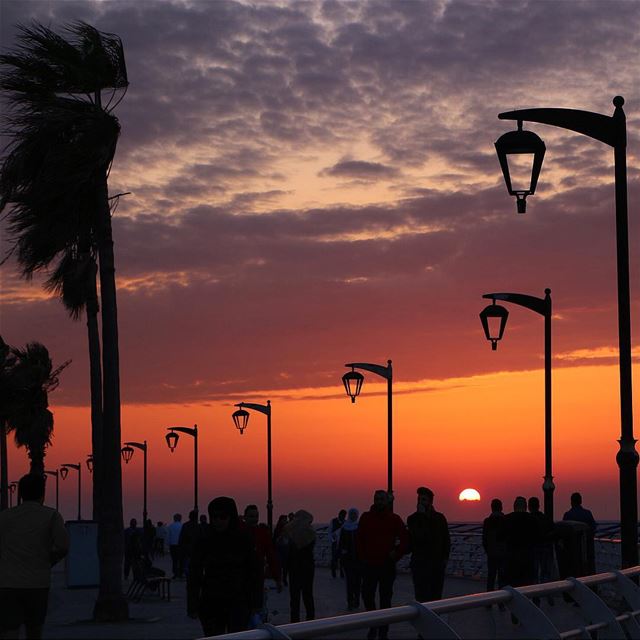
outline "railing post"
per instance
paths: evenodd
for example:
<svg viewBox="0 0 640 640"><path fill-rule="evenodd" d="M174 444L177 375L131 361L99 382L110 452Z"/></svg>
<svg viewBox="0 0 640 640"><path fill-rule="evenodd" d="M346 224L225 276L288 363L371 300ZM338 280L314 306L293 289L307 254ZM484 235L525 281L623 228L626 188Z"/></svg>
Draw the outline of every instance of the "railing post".
<svg viewBox="0 0 640 640"><path fill-rule="evenodd" d="M416 610L418 616L410 622L421 638L436 638L444 640L460 640L460 636L437 614L427 607L420 603L415 601L407 604Z"/></svg>
<svg viewBox="0 0 640 640"><path fill-rule="evenodd" d="M616 619L614 614L600 597L591 589L575 578L567 578L567 580L573 584L573 588L568 593L578 604L582 613L590 624L601 622L607 622L607 627L598 631L598 639L601 640L626 638L621 625Z"/></svg>
<svg viewBox="0 0 640 640"><path fill-rule="evenodd" d="M511 595L511 600L505 604L513 615L518 618L523 630L528 638L535 639L543 638L556 640L560 640L561 636L559 631L548 617L535 605L525 596L512 587L508 586L503 589Z"/></svg>

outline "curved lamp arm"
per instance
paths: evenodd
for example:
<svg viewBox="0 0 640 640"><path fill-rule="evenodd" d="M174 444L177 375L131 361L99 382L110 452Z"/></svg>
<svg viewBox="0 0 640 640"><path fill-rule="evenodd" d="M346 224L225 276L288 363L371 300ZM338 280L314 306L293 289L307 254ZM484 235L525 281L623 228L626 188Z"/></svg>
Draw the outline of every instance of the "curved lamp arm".
<svg viewBox="0 0 640 640"><path fill-rule="evenodd" d="M241 402L233 405L240 408L246 408L260 412L268 416L271 412L271 407L270 400L268 400L266 405L255 403L251 403Z"/></svg>
<svg viewBox="0 0 640 640"><path fill-rule="evenodd" d="M487 299L507 301L529 309L543 316L550 316L551 312L551 300L550 296L551 290L547 288L545 291L545 298L539 298L525 294L513 293L492 293L484 294L482 297Z"/></svg>
<svg viewBox="0 0 640 640"><path fill-rule="evenodd" d="M49 470L45 470L44 472L45 474L57 477L59 475L59 471L57 470L52 470L54 471Z"/></svg>
<svg viewBox="0 0 640 640"><path fill-rule="evenodd" d="M64 463L66 464L62 464L61 467L70 468L72 468L78 471L80 471L81 466L80 464L68 463Z"/></svg>
<svg viewBox="0 0 640 640"><path fill-rule="evenodd" d="M554 108L540 108L517 110L500 113L497 118L501 119L535 122L559 127L577 132L600 141L613 147L620 146L626 146L626 120L623 108L624 100L621 96L617 96L612 100L615 107L614 116L607 116L602 114L581 110Z"/></svg>
<svg viewBox="0 0 640 640"><path fill-rule="evenodd" d="M345 364L345 367L348 367L360 369L372 372L388 380L392 380L392 361L388 359L388 364L386 367L381 365L369 363L361 363L357 362L349 363Z"/></svg>
<svg viewBox="0 0 640 640"><path fill-rule="evenodd" d="M197 435L197 425L194 425L194 428L184 427L179 426L175 427L168 427L167 430L171 431L175 431L183 433L196 437ZM132 446L134 446L133 443L128 443Z"/></svg>
<svg viewBox="0 0 640 640"><path fill-rule="evenodd" d="M144 443L132 442L126 442L122 443L126 446L129 446L137 448L143 451L147 451L147 445L146 440ZM176 430L178 429L180 428L176 428Z"/></svg>

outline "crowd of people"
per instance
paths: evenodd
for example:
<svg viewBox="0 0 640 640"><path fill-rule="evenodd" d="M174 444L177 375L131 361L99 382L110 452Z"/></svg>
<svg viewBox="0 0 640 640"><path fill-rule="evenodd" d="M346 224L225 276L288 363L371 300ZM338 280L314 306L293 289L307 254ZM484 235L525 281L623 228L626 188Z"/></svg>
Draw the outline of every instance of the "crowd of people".
<svg viewBox="0 0 640 640"><path fill-rule="evenodd" d="M164 575L163 570L153 566L154 559L170 552L173 579L186 579L188 616L199 619L205 636L241 631L266 621L264 579L272 577L279 592L288 586L291 623L301 620L301 603L307 620L315 619L314 586L316 533L312 514L303 509L279 517L273 533L261 522L256 504L247 505L241 516L233 498L221 496L210 501L207 515L191 511L185 523L179 513L168 526L159 521L155 527L148 518L140 529L133 518L125 532L124 577L133 579ZM391 606L397 563L404 555L411 553L410 567L416 601L423 602L441 599L451 544L447 518L434 507L434 492L425 486L417 488L416 509L405 521L393 511L392 496L384 490L375 491L371 508L360 515L358 508L342 509L329 525L332 578L343 579L348 611L364 606L367 611ZM0 514L0 631L10 631L26 623L28 637L38 637L46 612L51 566L67 554L69 539L59 512L44 506L44 478L27 474L19 483L20 505ZM487 591L507 585L519 586L552 580L559 576L554 550L558 537L558 524L544 517L537 497L516 497L512 513L505 514L499 498L491 501L491 513L482 524L482 544L487 556ZM583 523L587 529L589 569L593 569L593 536L596 524L591 512L583 508L581 494L574 493L564 519ZM367 638L387 638L388 626L371 627Z"/></svg>

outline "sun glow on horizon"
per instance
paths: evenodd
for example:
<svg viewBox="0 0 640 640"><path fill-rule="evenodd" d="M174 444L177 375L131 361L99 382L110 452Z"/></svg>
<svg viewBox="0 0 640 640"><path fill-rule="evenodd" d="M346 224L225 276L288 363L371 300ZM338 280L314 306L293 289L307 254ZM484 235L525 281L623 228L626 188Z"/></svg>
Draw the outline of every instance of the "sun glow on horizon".
<svg viewBox="0 0 640 640"><path fill-rule="evenodd" d="M459 501L480 501L481 497L478 491L472 488L467 488L460 492L459 497Z"/></svg>

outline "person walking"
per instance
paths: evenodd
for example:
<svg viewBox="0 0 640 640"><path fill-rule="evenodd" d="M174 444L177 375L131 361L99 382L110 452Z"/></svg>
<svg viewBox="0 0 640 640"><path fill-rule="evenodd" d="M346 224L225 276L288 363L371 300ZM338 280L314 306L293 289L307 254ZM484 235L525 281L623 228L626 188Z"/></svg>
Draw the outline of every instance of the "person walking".
<svg viewBox="0 0 640 640"><path fill-rule="evenodd" d="M353 507L348 510L347 518L341 529L339 544L340 561L344 571L346 579L347 604L349 612L359 608L360 600L362 577L360 563L357 553L357 537L359 513L357 508Z"/></svg>
<svg viewBox="0 0 640 640"><path fill-rule="evenodd" d="M435 510L433 504L434 494L432 490L426 487L418 487L417 492L417 511L408 517L407 523L409 534L411 557L411 567L415 597L418 602L426 602L441 599L443 590L446 568L450 552L451 544L447 520L443 514Z"/></svg>
<svg viewBox="0 0 640 640"><path fill-rule="evenodd" d="M408 534L402 519L390 510L388 493L383 490L377 490L374 495L374 502L370 510L361 516L358 528L357 543L357 554L362 564L362 595L365 608L369 611L376 609L375 596L378 589L380 608L390 608L393 591L393 585L396 574L396 562L406 553L408 546ZM388 624L383 626L370 628L367 638L371 639L377 637L383 640L388 637Z"/></svg>
<svg viewBox="0 0 640 640"><path fill-rule="evenodd" d="M503 504L501 500L494 498L491 502L491 514L483 520L482 535L482 545L487 557L487 574L486 591L495 591L496 585L501 588L505 585L504 578L504 565L506 553L505 543L503 538L502 529L504 522Z"/></svg>
<svg viewBox="0 0 640 640"><path fill-rule="evenodd" d="M339 542L340 532L347 516L347 511L342 508L339 512L338 516L332 519L330 524L329 531L331 542L331 573L333 578L337 577L338 566L340 570L340 577L343 578L344 574L343 568L341 564L339 549Z"/></svg>
<svg viewBox="0 0 640 640"><path fill-rule="evenodd" d="M141 535L137 527L137 519L131 518L129 527L124 532L124 579L127 580L131 571L132 565L140 560L142 553L142 546Z"/></svg>
<svg viewBox="0 0 640 640"><path fill-rule="evenodd" d="M192 509L189 513L189 519L181 528L179 539L179 550L182 561L183 572L188 576L190 559L197 541L200 537L201 533L201 529L198 520L198 512Z"/></svg>
<svg viewBox="0 0 640 640"><path fill-rule="evenodd" d="M586 551L587 561L586 574L589 575L595 574L595 542L596 522L591 511L582 507L582 495L578 492L573 492L570 497L571 509L564 513L563 520L582 522L588 526L588 530L586 544Z"/></svg>
<svg viewBox="0 0 640 640"><path fill-rule="evenodd" d="M255 597L255 585L258 578L258 558L249 532L241 528L236 503L232 498L221 496L211 501L208 506L210 524L208 536L197 539L192 555L187 583L187 612L190 618L200 618L204 637L246 630L252 613L257 607Z"/></svg>
<svg viewBox="0 0 640 640"><path fill-rule="evenodd" d="M69 538L62 518L58 511L43 505L45 493L45 476L29 474L22 477L18 484L18 506L0 512L0 636L19 638L20 627L24 625L27 638L36 640L42 637L42 628L46 618L50 586L51 568L68 554Z"/></svg>
<svg viewBox="0 0 640 640"><path fill-rule="evenodd" d="M290 601L290 619L291 623L300 621L300 597L302 596L306 614L306 620L313 620L315 616L315 606L313 594L313 583L315 570L314 549L316 537L316 533L312 526L313 518L312 514L302 509L295 513L292 521L288 523L283 532L289 540L289 579Z"/></svg>
<svg viewBox="0 0 640 640"><path fill-rule="evenodd" d="M261 618L266 618L264 596L265 567L269 568L267 573L275 580L278 593L282 592L281 571L276 552L267 526L263 523L259 523L259 508L254 504L245 506L243 528L249 532L253 540L258 558L259 572L255 595L256 605L259 609ZM261 619L260 622L266 622L266 619Z"/></svg>
<svg viewBox="0 0 640 640"><path fill-rule="evenodd" d="M167 528L167 540L172 561L172 571L174 579L181 579L184 573L183 566L183 560L180 551L180 535L182 527L182 517L180 513L176 513L173 517L173 521Z"/></svg>

